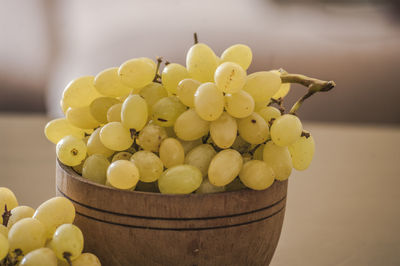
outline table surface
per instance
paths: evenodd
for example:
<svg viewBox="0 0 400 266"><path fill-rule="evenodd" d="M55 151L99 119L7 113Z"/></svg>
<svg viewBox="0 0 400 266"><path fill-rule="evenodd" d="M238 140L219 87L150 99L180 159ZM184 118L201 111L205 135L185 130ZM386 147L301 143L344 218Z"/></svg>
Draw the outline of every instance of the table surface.
<svg viewBox="0 0 400 266"><path fill-rule="evenodd" d="M285 219L279 244L271 264L272 266L289 265L338 265L342 266L373 265L400 265L400 185L400 127L359 125L328 123L305 123L305 128L312 133L316 141L316 154L310 168L304 171L294 171L289 181L289 191ZM42 202L55 195L55 145L46 140L43 133L44 126L49 119L40 115L22 115L0 114L0 186L8 187L14 191L21 205L28 205L35 208Z"/></svg>

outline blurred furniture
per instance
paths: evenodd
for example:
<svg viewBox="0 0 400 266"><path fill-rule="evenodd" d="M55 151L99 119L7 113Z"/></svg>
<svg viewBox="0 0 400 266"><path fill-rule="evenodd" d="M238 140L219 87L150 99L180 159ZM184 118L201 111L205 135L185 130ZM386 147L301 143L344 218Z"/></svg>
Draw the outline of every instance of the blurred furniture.
<svg viewBox="0 0 400 266"><path fill-rule="evenodd" d="M271 266L324 265L356 266L375 265L395 266L400 265L399 249L400 245L400 232L397 227L400 223L399 195L400 151L396 144L400 136L400 127L374 127L362 125L348 125L336 123L306 123L306 127L312 132L316 141L316 156L310 168L301 172L294 171L289 180L289 189L285 220L279 244L272 262ZM9 115L0 113L0 146L3 150L0 154L0 167L1 171L0 186L10 187L18 198L20 204L29 205L35 208L43 201L55 195L55 146L46 140L43 134L43 127L49 119L42 115Z"/></svg>

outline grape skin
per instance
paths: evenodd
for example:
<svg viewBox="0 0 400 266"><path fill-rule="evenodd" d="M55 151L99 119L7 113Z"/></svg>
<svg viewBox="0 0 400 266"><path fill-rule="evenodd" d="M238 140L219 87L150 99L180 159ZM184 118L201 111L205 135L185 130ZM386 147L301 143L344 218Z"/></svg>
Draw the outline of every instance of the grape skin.
<svg viewBox="0 0 400 266"><path fill-rule="evenodd" d="M216 69L218 65L218 58L210 47L203 43L199 43L192 46L189 50L186 57L186 67L191 77L203 83L206 82L214 82L214 74Z"/></svg>
<svg viewBox="0 0 400 266"><path fill-rule="evenodd" d="M213 147L209 144L202 144L194 148L186 155L184 163L190 165L192 165L196 167L201 171L202 175L205 179L208 173L208 169L212 159L217 154Z"/></svg>
<svg viewBox="0 0 400 266"><path fill-rule="evenodd" d="M97 256L91 253L83 253L77 257L72 263L72 266L101 266L101 264Z"/></svg>
<svg viewBox="0 0 400 266"><path fill-rule="evenodd" d="M163 163L159 157L155 154L149 151L139 151L132 155L131 159L130 160L135 163L139 171L140 177L140 181L145 182L153 182L157 180L162 173L164 168Z"/></svg>
<svg viewBox="0 0 400 266"><path fill-rule="evenodd" d="M244 164L242 169L239 174L239 177L243 184L248 187L255 190L262 190L266 189L272 185L275 179L275 174L273 170L266 162L259 160L250 160Z"/></svg>
<svg viewBox="0 0 400 266"><path fill-rule="evenodd" d="M13 226L10 230L8 236L8 240L10 248L10 252L17 250L15 249L20 249L24 255L33 250L43 247L45 243L46 239L46 228L39 220L31 218L25 218L20 220L16 223Z"/></svg>
<svg viewBox="0 0 400 266"><path fill-rule="evenodd" d="M160 158L166 168L169 168L183 163L184 161L185 153L184 155L184 150L181 144L177 139L173 138L168 138L164 140L163 140L160 146L159 153Z"/></svg>
<svg viewBox="0 0 400 266"><path fill-rule="evenodd" d="M45 247L46 248L40 248L32 251L25 255L21 261L19 265L20 266L57 266L57 258L53 250Z"/></svg>
<svg viewBox="0 0 400 266"><path fill-rule="evenodd" d="M117 103L109 108L107 112L107 121L110 122L121 122L121 115L122 103Z"/></svg>
<svg viewBox="0 0 400 266"><path fill-rule="evenodd" d="M59 141L56 146L56 153L59 160L64 164L70 166L74 166L78 165L85 159L87 151L87 147L83 140L77 138L73 136L66 136Z"/></svg>
<svg viewBox="0 0 400 266"><path fill-rule="evenodd" d="M187 194L191 193L200 187L203 178L201 173L199 169L191 165L178 165L168 169L162 173L158 181L159 191L164 194Z"/></svg>
<svg viewBox="0 0 400 266"><path fill-rule="evenodd" d="M90 136L87 143L87 152L89 156L95 154L102 154L107 157L111 156L114 152L114 151L104 146L100 139L100 132L102 128L97 128Z"/></svg>
<svg viewBox="0 0 400 266"><path fill-rule="evenodd" d="M297 116L290 114L286 114L279 117L274 120L271 129L271 138L274 143L279 146L288 146L295 142L301 135L302 129L303 131L302 125L300 120Z"/></svg>
<svg viewBox="0 0 400 266"><path fill-rule="evenodd" d="M64 105L70 107L76 108L81 107L85 107L89 106L92 101L97 98L103 96L94 88L94 76L85 76L76 79L70 82L66 87L63 92L62 99Z"/></svg>
<svg viewBox="0 0 400 266"><path fill-rule="evenodd" d="M107 180L113 187L126 190L134 188L139 180L139 171L137 167L133 162L125 160L118 160L110 164L107 170Z"/></svg>
<svg viewBox="0 0 400 266"><path fill-rule="evenodd" d="M7 255L9 251L9 243L7 239L4 235L0 234L0 260L3 260Z"/></svg>
<svg viewBox="0 0 400 266"><path fill-rule="evenodd" d="M251 115L238 121L238 127L239 135L246 141L251 144L260 144L264 142L268 139L269 135L269 129L268 125L265 121L260 115L256 113L252 113Z"/></svg>
<svg viewBox="0 0 400 266"><path fill-rule="evenodd" d="M275 145L271 140L265 144L263 152L263 160L270 166L271 166L275 174L275 179L282 181L288 179L292 171L293 166L292 165L292 160L289 152L287 147L283 147Z"/></svg>
<svg viewBox="0 0 400 266"><path fill-rule="evenodd" d="M7 205L7 209L10 210L18 206L18 202L14 193L9 189L5 187L0 187L0 212L3 212L4 210L5 205ZM0 224L3 224L3 218L0 214Z"/></svg>
<svg viewBox="0 0 400 266"><path fill-rule="evenodd" d="M274 94L279 90L281 84L281 80L279 74L269 71L263 71L261 72L256 72L248 75L246 83L243 89L250 94L253 98L255 102L269 101Z"/></svg>
<svg viewBox="0 0 400 266"><path fill-rule="evenodd" d="M189 107L194 108L194 95L196 91L201 84L202 83L198 81L193 79L185 79L180 82L179 83L177 87L177 96L183 104L184 104Z"/></svg>
<svg viewBox="0 0 400 266"><path fill-rule="evenodd" d="M111 150L118 151L122 151L128 149L133 144L133 140L131 136L130 130L126 128L119 122L110 122L101 128L100 133L100 139L103 145L107 148Z"/></svg>
<svg viewBox="0 0 400 266"><path fill-rule="evenodd" d="M138 137L137 142L144 150L146 150L154 152L158 152L162 141L168 137L167 133L165 128L157 125L155 124L150 124L150 123L144 127L140 132Z"/></svg>
<svg viewBox="0 0 400 266"><path fill-rule="evenodd" d="M251 63L252 59L252 53L251 49L247 45L241 44L237 44L229 47L222 53L221 58L221 62L234 62L238 64L245 70L247 70Z"/></svg>
<svg viewBox="0 0 400 266"><path fill-rule="evenodd" d="M186 141L192 141L200 138L208 133L210 126L210 122L204 120L197 114L195 110L189 109L181 114L176 120L174 127L174 131L179 138Z"/></svg>
<svg viewBox="0 0 400 266"><path fill-rule="evenodd" d="M248 116L253 113L255 107L255 103L254 100L250 94L244 91L239 91L238 93L232 94L226 94L225 97L225 107L227 112L232 116L236 118L244 118Z"/></svg>
<svg viewBox="0 0 400 266"><path fill-rule="evenodd" d="M160 126L169 127L173 126L175 122L179 115L186 111L186 106L182 104L176 96L170 96L161 99L154 104L152 110L152 114L151 116L154 123Z"/></svg>
<svg viewBox="0 0 400 266"><path fill-rule="evenodd" d="M7 226L8 229L10 229L15 223L24 218L32 218L32 217L34 214L35 210L32 208L28 206L17 206L11 210L11 216L8 221Z"/></svg>
<svg viewBox="0 0 400 266"><path fill-rule="evenodd" d="M175 63L169 63L163 70L161 75L162 79L162 84L165 88L168 91L173 94L177 94L177 87L180 81L184 79L189 78L189 74L186 68L183 66L179 64Z"/></svg>
<svg viewBox="0 0 400 266"><path fill-rule="evenodd" d="M83 235L80 229L76 226L72 224L63 224L58 227L53 236L51 242L51 246L57 257L59 260L66 261L65 256L64 258L65 253L69 253L70 257L72 261L76 259L82 252L84 243Z"/></svg>
<svg viewBox="0 0 400 266"><path fill-rule="evenodd" d="M231 62L225 62L218 66L215 72L214 77L215 82L218 88L222 91L226 93L236 93L240 91L243 87L246 82L246 78L247 74L246 73L241 66L235 63Z"/></svg>
<svg viewBox="0 0 400 266"><path fill-rule="evenodd" d="M242 167L243 161L242 157L238 151L231 149L227 149L221 151L216 155L214 157L211 161L208 171L208 176L210 183L214 185L219 187L224 186L232 182L239 173Z"/></svg>
<svg viewBox="0 0 400 266"><path fill-rule="evenodd" d="M156 63L152 60L148 58L143 57L139 58L135 58L125 62L119 67L118 74L121 82L127 86L133 88L141 88L151 83L155 77L156 71Z"/></svg>
<svg viewBox="0 0 400 266"><path fill-rule="evenodd" d="M124 100L121 110L121 123L127 128L131 129L135 129L136 131L140 131L146 125L148 118L148 109L146 101L141 96L137 95L130 95Z"/></svg>
<svg viewBox="0 0 400 266"><path fill-rule="evenodd" d="M76 127L72 125L64 118L59 118L57 119L52 120L46 124L44 132L47 139L55 144L64 137L68 135L72 135L78 138L84 139L85 133L81 128Z"/></svg>
<svg viewBox="0 0 400 266"><path fill-rule="evenodd" d="M219 118L222 113L224 109L224 99L223 92L218 89L214 83L208 82L199 86L196 92L194 97L195 109L198 115L204 120L209 121L213 121Z"/></svg>
<svg viewBox="0 0 400 266"><path fill-rule="evenodd" d="M94 86L99 93L106 96L113 97L123 96L129 94L132 89L131 87L125 85L121 82L119 77L118 74L118 68L116 67L112 67L114 68L109 68L102 71L102 72L98 73L94 80Z"/></svg>
<svg viewBox="0 0 400 266"><path fill-rule="evenodd" d="M82 177L83 177L94 182L105 185L106 180L107 176L106 175L108 167L110 164L109 160L104 155L100 154L93 154L86 159L83 165L82 172Z"/></svg>
<svg viewBox="0 0 400 266"><path fill-rule="evenodd" d="M210 127L210 135L214 143L219 147L223 149L231 147L235 140L237 136L237 123L235 119L225 112L216 120L211 122Z"/></svg>
<svg viewBox="0 0 400 266"><path fill-rule="evenodd" d="M297 170L304 170L308 168L311 163L314 156L315 150L315 143L314 139L311 134L309 137L303 136L302 136L289 146L288 147L292 159L293 165L293 167Z"/></svg>

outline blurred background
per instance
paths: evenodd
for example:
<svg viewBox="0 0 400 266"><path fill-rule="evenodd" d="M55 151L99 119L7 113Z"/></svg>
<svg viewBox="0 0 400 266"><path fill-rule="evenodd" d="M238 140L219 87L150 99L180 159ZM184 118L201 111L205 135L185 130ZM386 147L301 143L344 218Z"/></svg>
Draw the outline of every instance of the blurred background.
<svg viewBox="0 0 400 266"><path fill-rule="evenodd" d="M46 112L52 117L61 116L59 100L66 84L74 78L85 75L94 75L106 68L119 65L124 61L133 57L146 56L153 58L162 56L172 62L185 63L186 52L193 43L193 31L198 33L200 42L208 43L219 56L231 44L242 43L249 45L253 51L253 62L249 72L282 68L292 73L300 73L313 77L336 81L338 87L327 94L315 95L304 105L299 113L302 118L307 120L399 124L400 118L398 74L400 67L400 5L395 1L262 0L243 1L221 0L186 1L180 0L158 1L102 1L96 0L77 1L32 0L28 1L0 0L0 112ZM304 88L294 86L285 105L290 105L305 92Z"/></svg>

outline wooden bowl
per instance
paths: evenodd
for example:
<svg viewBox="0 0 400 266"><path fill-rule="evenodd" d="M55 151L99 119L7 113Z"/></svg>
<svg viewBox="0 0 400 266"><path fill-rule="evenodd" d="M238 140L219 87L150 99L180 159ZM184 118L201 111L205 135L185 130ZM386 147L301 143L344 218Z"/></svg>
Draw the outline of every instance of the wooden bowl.
<svg viewBox="0 0 400 266"><path fill-rule="evenodd" d="M76 209L75 223L83 232L85 239L85 250L96 254L104 265L116 266L139 265L219 265L269 265L280 237L285 211L287 188L287 181L281 182L277 181L265 191L244 190L211 194L168 195L153 193L119 190L93 183L76 174L72 169L57 162L56 177L56 185L57 195L66 197L72 201Z"/></svg>

